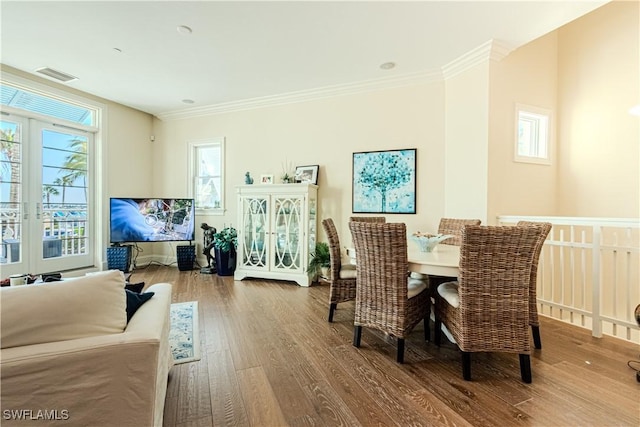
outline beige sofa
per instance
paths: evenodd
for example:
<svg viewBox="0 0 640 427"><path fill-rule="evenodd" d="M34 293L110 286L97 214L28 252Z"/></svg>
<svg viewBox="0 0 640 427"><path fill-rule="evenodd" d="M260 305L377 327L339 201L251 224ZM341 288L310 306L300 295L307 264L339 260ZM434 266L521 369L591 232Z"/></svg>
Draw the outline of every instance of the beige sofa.
<svg viewBox="0 0 640 427"><path fill-rule="evenodd" d="M125 308L124 275L116 270L56 283L3 288L0 292L2 347L0 351L1 425L138 426L161 426L169 371L173 363L169 345L171 285L165 283L152 285L145 292L153 291L155 295L140 307L127 325Z"/></svg>

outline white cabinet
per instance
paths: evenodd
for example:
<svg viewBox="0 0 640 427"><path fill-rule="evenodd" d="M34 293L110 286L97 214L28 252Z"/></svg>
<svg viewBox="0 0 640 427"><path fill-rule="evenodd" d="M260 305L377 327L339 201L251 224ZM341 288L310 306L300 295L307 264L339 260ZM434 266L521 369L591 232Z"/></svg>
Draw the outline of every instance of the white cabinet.
<svg viewBox="0 0 640 427"><path fill-rule="evenodd" d="M308 271L309 254L314 252L317 234L317 186L312 184L274 184L270 185L245 185L237 187L238 217L238 233L237 262L234 277L237 281L247 277L254 277L295 281L302 286L310 286L311 280Z"/></svg>

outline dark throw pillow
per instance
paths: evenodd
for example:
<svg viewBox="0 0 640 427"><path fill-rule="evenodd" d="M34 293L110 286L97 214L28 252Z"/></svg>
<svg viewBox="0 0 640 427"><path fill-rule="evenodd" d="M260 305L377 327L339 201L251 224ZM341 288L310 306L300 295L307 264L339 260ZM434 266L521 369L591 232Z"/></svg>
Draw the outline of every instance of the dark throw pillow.
<svg viewBox="0 0 640 427"><path fill-rule="evenodd" d="M127 300L126 310L127 314L127 324L138 309L147 301L154 295L154 292L147 292L138 294L127 289L125 289Z"/></svg>
<svg viewBox="0 0 640 427"><path fill-rule="evenodd" d="M129 290L135 293L141 293L144 287L145 283L145 282L136 283L134 284L127 282L125 285L125 289Z"/></svg>

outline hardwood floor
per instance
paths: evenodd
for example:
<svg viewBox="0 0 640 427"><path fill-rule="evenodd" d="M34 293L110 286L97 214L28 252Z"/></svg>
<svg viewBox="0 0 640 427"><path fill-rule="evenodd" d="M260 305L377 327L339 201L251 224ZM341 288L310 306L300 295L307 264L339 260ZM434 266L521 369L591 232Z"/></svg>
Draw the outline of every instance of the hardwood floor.
<svg viewBox="0 0 640 427"><path fill-rule="evenodd" d="M248 280L234 282L232 278L179 271L174 268L152 266L134 273L132 282L145 281L147 286L160 282L173 282L173 302L198 300L202 360L174 366L170 374L164 417L164 426L410 426L501 426L510 425L543 426L640 426L640 384L626 361L640 357L640 347L612 338L593 339L588 331L545 318L541 325L543 349L532 351L533 384L522 384L517 356L497 353L472 355L472 382L462 380L460 355L455 346L447 342L440 347L424 342L422 326L418 326L406 344L404 365L395 363L395 343L383 334L364 328L361 348L352 347L353 302L339 304L332 324L327 323L329 286L319 284L306 289L291 282Z"/></svg>

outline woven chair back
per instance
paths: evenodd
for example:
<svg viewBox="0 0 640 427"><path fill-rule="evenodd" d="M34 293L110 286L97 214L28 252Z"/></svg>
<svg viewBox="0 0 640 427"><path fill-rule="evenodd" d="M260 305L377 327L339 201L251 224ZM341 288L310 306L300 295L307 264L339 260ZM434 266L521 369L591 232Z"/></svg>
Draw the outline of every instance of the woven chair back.
<svg viewBox="0 0 640 427"><path fill-rule="evenodd" d="M326 219L322 220L322 225L326 235L327 235L330 254L330 276L331 281L338 280L341 267L341 249L339 237L334 222L330 217Z"/></svg>
<svg viewBox="0 0 640 427"><path fill-rule="evenodd" d="M357 270L355 316L354 324L379 329L398 337L403 337L407 326L407 276L408 268L406 226L402 223L372 223L352 221L349 224L356 253L356 265Z"/></svg>
<svg viewBox="0 0 640 427"><path fill-rule="evenodd" d="M447 234L455 236L445 240L440 243L443 244L461 246L461 240L462 228L466 225L480 225L482 220L476 219L468 219L446 218L441 218L438 229L438 234Z"/></svg>
<svg viewBox="0 0 640 427"><path fill-rule="evenodd" d="M356 217L352 216L351 218L350 216L350 221L360 222L377 223L385 223L386 221L386 217L381 216L369 217Z"/></svg>
<svg viewBox="0 0 640 427"><path fill-rule="evenodd" d="M540 255L545 241L552 227L552 224L547 222L541 222L519 221L516 225L520 227L540 227L540 233L534 253L534 255L530 277L529 292L529 314L530 324L534 326L539 326L539 321L537 307L537 275Z"/></svg>
<svg viewBox="0 0 640 427"><path fill-rule="evenodd" d="M460 263L460 273L458 279L458 290L460 302L458 324L448 325L462 351L494 351L517 352L530 351L529 328L529 286L534 255L541 231L540 227L470 226L463 227Z"/></svg>

